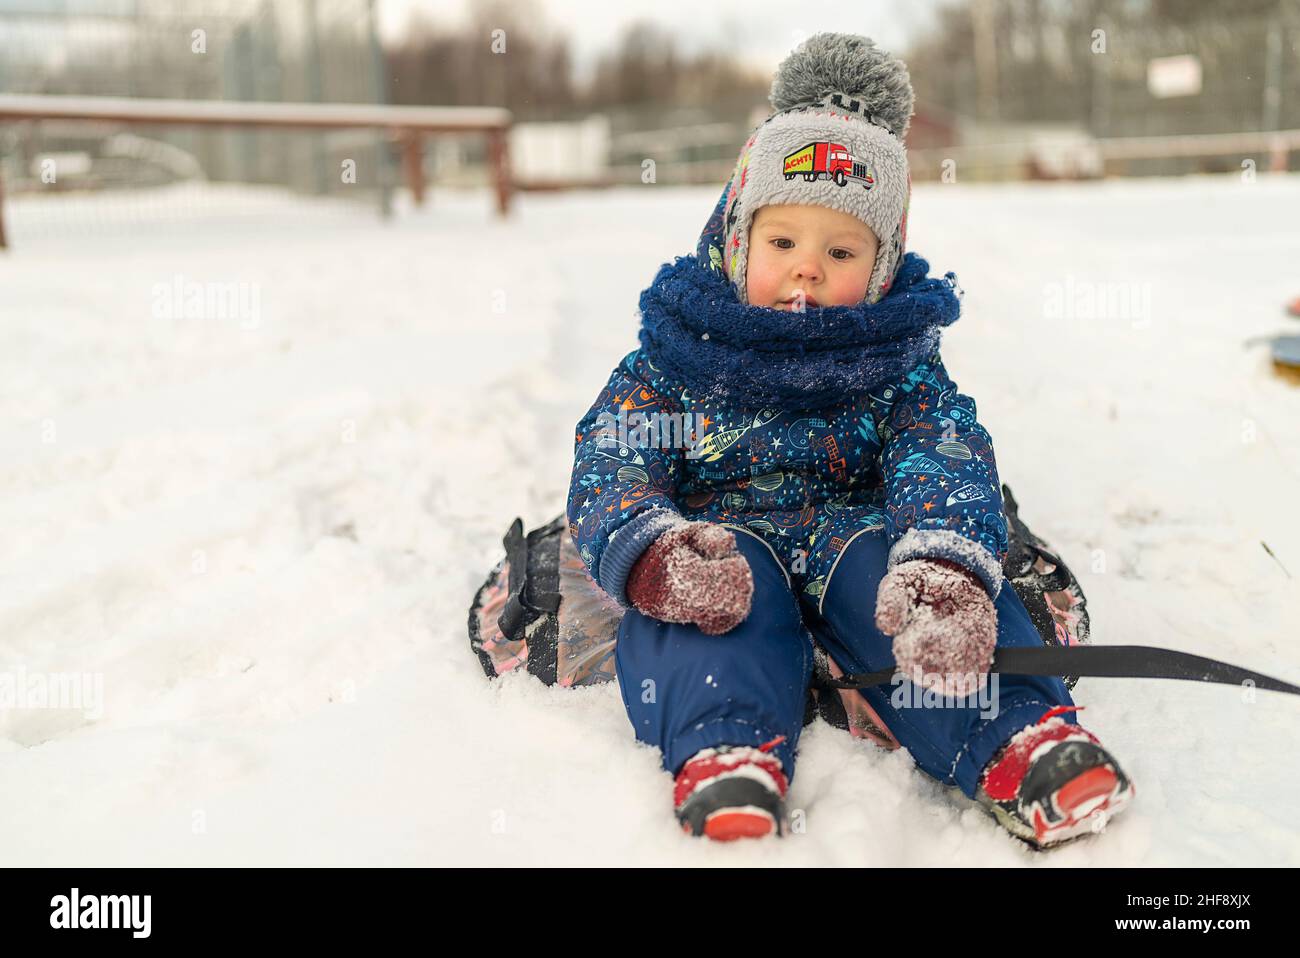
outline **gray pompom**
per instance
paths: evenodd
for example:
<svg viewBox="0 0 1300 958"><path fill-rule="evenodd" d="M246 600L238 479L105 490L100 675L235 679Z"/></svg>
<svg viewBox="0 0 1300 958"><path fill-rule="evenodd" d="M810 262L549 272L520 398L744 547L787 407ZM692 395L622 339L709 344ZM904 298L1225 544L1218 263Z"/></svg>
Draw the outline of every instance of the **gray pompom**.
<svg viewBox="0 0 1300 958"><path fill-rule="evenodd" d="M835 92L847 94L864 102L866 112L873 115L901 138L906 135L915 100L906 65L880 48L869 38L851 34L822 32L810 37L781 62L773 82L769 101L777 111L816 102Z"/></svg>

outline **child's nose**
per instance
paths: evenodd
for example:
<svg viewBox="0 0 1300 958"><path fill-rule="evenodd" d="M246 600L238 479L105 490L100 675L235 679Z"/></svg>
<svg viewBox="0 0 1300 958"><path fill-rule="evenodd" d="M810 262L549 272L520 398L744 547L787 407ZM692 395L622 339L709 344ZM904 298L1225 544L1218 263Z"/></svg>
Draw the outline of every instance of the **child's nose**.
<svg viewBox="0 0 1300 958"><path fill-rule="evenodd" d="M794 278L800 280L807 282L819 282L822 277L822 271L820 263L814 258L807 258L796 264L794 271Z"/></svg>

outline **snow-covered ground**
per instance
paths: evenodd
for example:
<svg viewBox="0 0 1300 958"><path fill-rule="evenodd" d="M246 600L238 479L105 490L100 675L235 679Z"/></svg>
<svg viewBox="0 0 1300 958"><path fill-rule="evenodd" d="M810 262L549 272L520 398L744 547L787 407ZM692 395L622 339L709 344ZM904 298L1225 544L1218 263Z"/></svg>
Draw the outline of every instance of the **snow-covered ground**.
<svg viewBox="0 0 1300 958"><path fill-rule="evenodd" d="M647 188L521 198L509 223L494 219L487 194L435 195L429 208L384 225L369 209L231 190L181 216L105 225L96 199L9 200L13 250L0 258L0 667L12 697L0 712L0 857L5 864L374 864L727 863L879 865L1299 864L1300 699L1178 682L1084 679L1076 690L1084 721L1121 760L1137 785L1135 804L1101 835L1041 857L1025 850L961 797L917 772L905 752L885 753L819 722L805 731L790 805L805 811L807 831L781 842L713 846L681 836L670 815L670 780L653 751L635 742L615 686L559 691L518 675L490 684L466 644L466 609L515 514L534 526L562 510L576 424L618 359L635 344L635 297L663 260L692 247L717 191ZM965 317L944 337L946 366L977 403L1026 519L1075 566L1089 597L1096 643L1179 647L1300 682L1300 390L1273 377L1260 338L1288 326L1279 304L1300 292L1300 177L1227 177L1060 186L919 186L911 206L911 245L966 288ZM48 708L13 691L84 676L82 708Z"/></svg>

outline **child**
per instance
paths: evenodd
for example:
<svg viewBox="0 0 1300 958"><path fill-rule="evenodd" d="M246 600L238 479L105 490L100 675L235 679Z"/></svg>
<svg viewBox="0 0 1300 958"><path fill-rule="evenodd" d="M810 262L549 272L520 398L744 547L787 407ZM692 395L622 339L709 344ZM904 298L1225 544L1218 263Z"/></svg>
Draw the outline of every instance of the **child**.
<svg viewBox="0 0 1300 958"><path fill-rule="evenodd" d="M980 802L1012 833L1041 848L1099 829L1135 792L1116 760L1076 721L1070 696L1059 678L1004 675L987 682L995 646L1035 646L1042 641L1001 569L1008 539L991 441L970 398L959 393L937 353L941 328L958 318L955 277L928 278L926 261L904 251L910 179L903 142L914 102L906 67L863 37L819 33L782 63L771 90L775 113L752 133L693 255L664 266L641 298L641 347L625 357L576 430L575 462L567 509L571 535L593 578L627 610L619 629L615 661L623 699L638 739L661 748L665 768L676 777L675 808L684 830L721 840L780 832L813 663L813 634L843 672L867 672L891 666L930 695L900 697L878 687L861 692L876 717L926 772ZM994 707L975 701L993 691Z"/></svg>

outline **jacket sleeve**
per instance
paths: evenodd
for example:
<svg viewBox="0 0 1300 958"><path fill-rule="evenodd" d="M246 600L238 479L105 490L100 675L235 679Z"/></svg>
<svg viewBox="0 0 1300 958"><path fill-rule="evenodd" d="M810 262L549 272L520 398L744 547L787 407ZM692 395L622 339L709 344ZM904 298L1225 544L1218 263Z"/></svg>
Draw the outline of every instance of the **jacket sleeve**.
<svg viewBox="0 0 1300 958"><path fill-rule="evenodd" d="M684 521L673 499L682 474L684 447L679 431L685 425L680 406L654 390L640 373L645 364L638 362L639 350L632 351L611 374L608 383L576 426L574 463L567 504L570 535L588 570L600 587L624 607L630 606L624 591L629 571L644 551L668 526Z"/></svg>
<svg viewBox="0 0 1300 958"><path fill-rule="evenodd" d="M991 438L977 419L975 401L957 390L936 351L899 381L873 392L870 400L882 446L880 462L886 497L887 527L892 541L887 568L914 558L943 558L957 563L977 575L994 599L1003 584L1002 564L1008 548L1006 523Z"/></svg>

